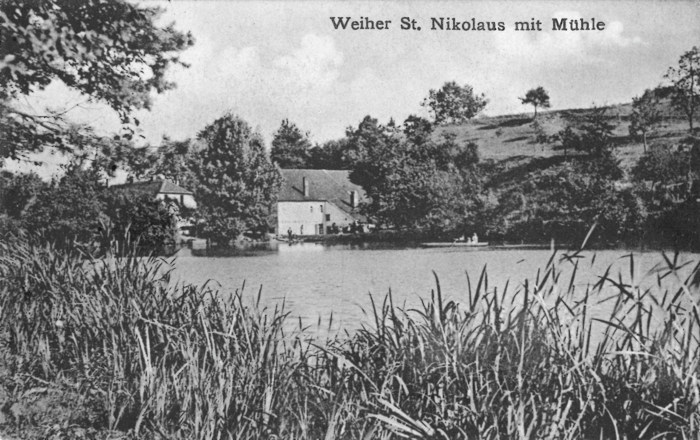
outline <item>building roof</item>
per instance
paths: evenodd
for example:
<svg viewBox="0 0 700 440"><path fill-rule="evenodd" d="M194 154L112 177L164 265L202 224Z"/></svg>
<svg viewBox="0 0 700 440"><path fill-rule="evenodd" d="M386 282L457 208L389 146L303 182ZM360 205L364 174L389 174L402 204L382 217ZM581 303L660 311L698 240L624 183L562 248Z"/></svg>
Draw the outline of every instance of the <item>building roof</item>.
<svg viewBox="0 0 700 440"><path fill-rule="evenodd" d="M366 200L366 195L361 186L353 184L349 178L349 170L282 169L280 171L283 178L283 182L278 197L278 202L295 201L327 201L332 203L340 209L357 217L357 209L351 206L351 191L356 191L358 198L358 203ZM309 187L309 195L304 197L303 182L306 177Z"/></svg>
<svg viewBox="0 0 700 440"><path fill-rule="evenodd" d="M164 179L165 180L153 180L149 181L128 183L118 185L114 185L110 188L125 189L133 189L140 192L149 193L154 196L158 194L175 194L192 195L194 193L181 187L168 180Z"/></svg>

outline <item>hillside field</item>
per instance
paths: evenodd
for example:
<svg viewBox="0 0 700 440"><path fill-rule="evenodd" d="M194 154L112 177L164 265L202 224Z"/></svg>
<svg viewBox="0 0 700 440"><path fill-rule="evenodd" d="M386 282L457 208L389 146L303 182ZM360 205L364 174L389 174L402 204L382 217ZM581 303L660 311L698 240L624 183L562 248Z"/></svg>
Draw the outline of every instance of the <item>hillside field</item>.
<svg viewBox="0 0 700 440"><path fill-rule="evenodd" d="M536 142L536 135L533 125L533 112L490 117L478 117L465 124L443 127L438 132L455 133L459 142L474 142L478 145L482 160L492 160L505 168L529 162L533 158L541 157L563 156L565 152L558 147L557 143L543 145ZM607 106L605 114L616 127L614 131L617 145L616 152L623 168L629 170L644 153L643 141L634 139L629 135L630 115L632 111L632 103ZM689 134L687 118L671 107L669 102L665 102L662 114L664 119L648 137L647 141L648 147L659 143L674 145ZM570 125L575 128L584 122L586 116L591 113L593 109L569 109L552 111L539 111L536 119L548 135L553 135Z"/></svg>

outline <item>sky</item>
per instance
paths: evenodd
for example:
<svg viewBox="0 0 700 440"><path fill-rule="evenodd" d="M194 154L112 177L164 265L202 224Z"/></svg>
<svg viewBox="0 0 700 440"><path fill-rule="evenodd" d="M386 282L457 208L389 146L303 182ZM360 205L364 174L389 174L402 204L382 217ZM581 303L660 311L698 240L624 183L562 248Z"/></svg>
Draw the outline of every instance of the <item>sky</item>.
<svg viewBox="0 0 700 440"><path fill-rule="evenodd" d="M393 117L399 123L412 114L428 117L427 109L420 105L431 89L439 89L447 80L469 85L489 99L484 115L497 115L533 111L518 100L531 88L542 86L550 93L552 109L577 108L626 102L664 81L664 75L683 53L700 43L700 0L612 2L542 1L414 1L400 2L311 1L295 2L174 0L170 2L146 1L144 5L164 8L161 24L175 23L177 29L191 32L197 42L181 56L190 68L173 67L167 77L178 84L176 89L154 97L153 110L137 112L144 141L156 146L165 134L174 140L195 137L202 128L229 111L242 117L270 143L283 118L295 123L317 143L343 137L348 126L355 126L368 114L384 123ZM57 82L26 100L33 108L79 105L69 112L76 121L91 123L99 133L108 134L119 130L118 118L100 103L89 103ZM505 31L431 30L432 17L461 21L503 22ZM388 30L336 30L330 17L366 17L375 21L391 20ZM552 18L605 22L603 31L552 31ZM541 20L541 31L515 31L515 22ZM415 21L420 30L400 30L403 16Z"/></svg>

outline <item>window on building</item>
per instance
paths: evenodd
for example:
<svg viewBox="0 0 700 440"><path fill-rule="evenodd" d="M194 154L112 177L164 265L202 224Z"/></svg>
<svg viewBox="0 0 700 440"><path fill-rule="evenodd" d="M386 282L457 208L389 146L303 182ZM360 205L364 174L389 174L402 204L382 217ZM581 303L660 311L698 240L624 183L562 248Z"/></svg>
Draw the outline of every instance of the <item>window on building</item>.
<svg viewBox="0 0 700 440"><path fill-rule="evenodd" d="M313 213L313 206L310 206L310 212Z"/></svg>
<svg viewBox="0 0 700 440"><path fill-rule="evenodd" d="M322 213L323 211L323 205L319 205L320 212Z"/></svg>
<svg viewBox="0 0 700 440"><path fill-rule="evenodd" d="M330 221L331 220L331 216L330 214L326 214L326 221Z"/></svg>

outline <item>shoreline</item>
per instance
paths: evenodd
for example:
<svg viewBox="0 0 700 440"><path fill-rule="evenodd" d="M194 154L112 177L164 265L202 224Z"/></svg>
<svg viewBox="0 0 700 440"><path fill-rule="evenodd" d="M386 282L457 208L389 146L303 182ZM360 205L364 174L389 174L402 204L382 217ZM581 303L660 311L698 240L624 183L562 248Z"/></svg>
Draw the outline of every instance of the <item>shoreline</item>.
<svg viewBox="0 0 700 440"><path fill-rule="evenodd" d="M485 238L475 246L467 246L451 240L440 239L426 234L421 235L411 231L384 231L377 233L324 235L312 235L296 237L294 242L290 244L285 240L280 240L272 235L268 240L252 241L238 241L229 246L206 246L206 240L198 239L183 243L174 252L189 248L196 251L208 250L216 252L257 249L262 250L267 247L272 248L279 246L296 246L300 244L314 244L331 247L336 246L365 246L370 249L376 248L389 249L393 248L400 249L420 248L478 250L482 251L505 250L546 250L553 249L559 251L573 252L580 251L626 251L633 252L700 253L700 249L694 249L687 247L678 248L668 244L651 243L646 245L621 243L617 244L588 244L583 248L577 243L572 242L568 243L525 241L517 242L505 240L491 240Z"/></svg>

